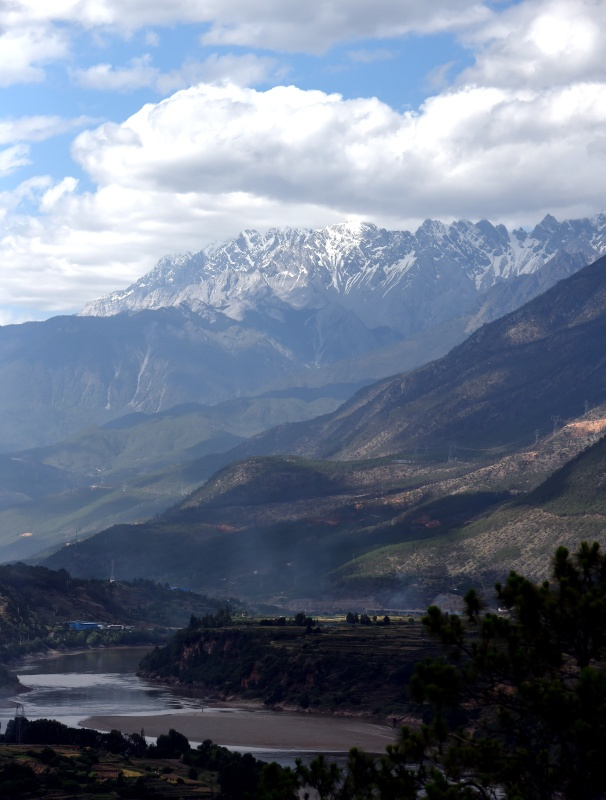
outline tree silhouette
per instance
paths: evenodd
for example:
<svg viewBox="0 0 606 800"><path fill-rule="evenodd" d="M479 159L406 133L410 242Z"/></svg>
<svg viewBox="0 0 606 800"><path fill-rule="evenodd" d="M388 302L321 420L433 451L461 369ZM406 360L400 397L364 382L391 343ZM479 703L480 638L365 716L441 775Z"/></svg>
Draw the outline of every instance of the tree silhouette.
<svg viewBox="0 0 606 800"><path fill-rule="evenodd" d="M598 544L583 543L574 555L559 547L553 560L551 580L538 585L512 571L504 585L496 584L499 613L486 613L482 599L471 589L466 596L464 616L446 614L433 605L422 620L428 631L440 638L446 650L443 657L419 662L411 683L411 694L421 705L424 722L418 729L403 728L399 741L378 761L352 750L346 770L338 771L324 761L298 770L302 782L314 787L320 798L340 800L370 796L396 800L496 800L595 800L606 797L606 771L602 762L606 747L606 559Z"/></svg>

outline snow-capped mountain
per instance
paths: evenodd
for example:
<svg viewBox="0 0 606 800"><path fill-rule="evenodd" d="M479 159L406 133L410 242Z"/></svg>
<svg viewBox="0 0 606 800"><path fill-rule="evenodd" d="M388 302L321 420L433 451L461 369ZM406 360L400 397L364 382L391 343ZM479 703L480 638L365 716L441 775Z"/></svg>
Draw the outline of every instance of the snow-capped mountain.
<svg viewBox="0 0 606 800"><path fill-rule="evenodd" d="M208 247L198 253L166 258L128 289L91 303L80 315L0 328L0 451L45 445L91 424L103 424L125 414L163 412L179 404L198 403L212 405L237 398L263 395L292 399L288 419L307 419L306 389L322 390L322 399L336 404L361 384L413 369L442 356L483 324L514 310L606 252L606 214L591 219L559 223L549 215L532 231L509 231L486 221L445 224L428 220L415 232L389 231L367 224L341 224L318 230L274 230L264 234L247 231L232 241ZM283 421L279 409L267 413L267 428Z"/></svg>
<svg viewBox="0 0 606 800"><path fill-rule="evenodd" d="M81 312L83 316L110 316L125 312L181 305L208 318L217 312L241 323L251 314L280 319L289 311L323 311L332 318L337 305L340 314L354 315L367 330L386 326L402 338L467 313L492 286L545 270L555 257L567 254L570 272L606 253L606 214L592 218L562 222L549 215L530 232L520 229L512 231L484 220L477 223L458 221L449 225L428 219L415 232L389 231L366 223L344 223L317 230L273 229L264 234L245 230L234 240L209 246L198 253L164 257L153 270L124 291L115 292L92 303ZM539 290L546 289L550 279L546 274ZM564 276L555 270L554 281Z"/></svg>

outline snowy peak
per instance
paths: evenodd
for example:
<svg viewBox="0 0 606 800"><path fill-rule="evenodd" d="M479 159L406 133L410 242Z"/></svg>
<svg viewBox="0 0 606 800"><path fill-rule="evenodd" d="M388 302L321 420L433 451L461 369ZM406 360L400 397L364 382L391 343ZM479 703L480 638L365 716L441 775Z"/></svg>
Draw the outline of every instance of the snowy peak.
<svg viewBox="0 0 606 800"><path fill-rule="evenodd" d="M147 308L185 306L198 313L214 309L237 321L259 305L284 304L295 310L318 309L335 303L357 316L369 329L387 325L405 336L459 315L496 283L543 270L558 253L573 254L578 262L576 269L606 253L606 216L601 214L593 218L559 222L549 214L529 233L521 229L513 231L484 219L476 223L460 220L449 225L429 218L414 232L390 231L365 222L348 221L317 230L297 229L271 229L264 233L245 229L233 240L213 244L198 253L163 257L154 269L123 292L116 292L87 305L81 315L106 316Z"/></svg>

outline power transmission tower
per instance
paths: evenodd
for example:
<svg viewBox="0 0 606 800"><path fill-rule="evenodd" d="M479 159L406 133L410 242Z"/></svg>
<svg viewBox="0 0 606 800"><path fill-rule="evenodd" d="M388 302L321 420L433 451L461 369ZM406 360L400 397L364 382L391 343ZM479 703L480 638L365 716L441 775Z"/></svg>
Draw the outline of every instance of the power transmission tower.
<svg viewBox="0 0 606 800"><path fill-rule="evenodd" d="M553 423L553 434L554 436L557 430L557 426L561 419L559 415L553 415L552 414L551 419Z"/></svg>

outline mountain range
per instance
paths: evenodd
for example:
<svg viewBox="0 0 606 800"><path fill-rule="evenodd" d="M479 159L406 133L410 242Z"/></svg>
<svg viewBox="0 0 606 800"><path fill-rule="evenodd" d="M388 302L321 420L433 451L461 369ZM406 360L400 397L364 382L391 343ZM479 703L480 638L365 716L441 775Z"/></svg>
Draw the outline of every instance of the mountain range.
<svg viewBox="0 0 606 800"><path fill-rule="evenodd" d="M456 446L458 452L473 452L488 447L514 448L532 441L533 434L563 420L577 417L606 398L606 258L602 257L512 313L482 327L443 358L411 372L381 381L361 390L332 414L304 423L277 427L246 442L237 453L288 453L314 458L357 459L409 454L416 449Z"/></svg>
<svg viewBox="0 0 606 800"><path fill-rule="evenodd" d="M248 231L232 241L208 248L196 254L162 259L153 271L122 292L114 293L87 306L80 315L0 328L0 453L51 445L87 426L104 424L132 413L155 414L186 403L213 405L234 399L285 391L299 402L302 388L325 389L323 397L335 396L333 385L341 387L332 408L362 384L413 368L443 355L482 324L506 313L606 252L606 215L560 223L548 216L530 232L512 231L486 222L445 224L428 220L414 234L349 223L317 231L275 230L263 235ZM313 416L315 411L299 404L299 420ZM267 427L283 420L269 417Z"/></svg>
<svg viewBox="0 0 606 800"><path fill-rule="evenodd" d="M386 563L398 564L400 579L411 572L392 554L378 566L374 559L382 548L406 547L449 533L537 486L550 472L599 437L600 424L584 439L575 436L553 456L526 461L517 471L509 465L530 450L545 452L577 418L587 419L604 401L604 258L585 266L606 251L606 215L560 223L549 215L531 231L509 231L488 222L424 223L414 234L349 223L314 231L244 232L236 239L193 254L167 258L131 287L91 303L80 315L0 328L0 526L0 559L31 557L68 542L49 562L91 575L106 575L108 552L126 577L146 576L205 589L289 594L306 589L315 574L316 590L365 584L369 571L382 582ZM85 543L82 536L102 532Z"/></svg>
<svg viewBox="0 0 606 800"><path fill-rule="evenodd" d="M109 316L129 311L183 306L211 318L220 313L240 323L250 317L283 321L285 315L304 310L316 312L308 334L310 363L322 364L355 354L355 342L341 350L342 340L325 325L354 323L368 331L391 329L404 338L459 316L475 304L478 298L495 284L538 272L555 257L565 253L587 263L606 252L606 216L560 223L549 215L529 233L521 229L510 232L485 220L475 224L463 220L449 225L429 219L415 232L390 231L365 223L344 223L317 230L273 229L262 235L255 231L244 231L237 239L209 247L197 253L162 259L154 270L123 291L113 293L86 306L82 315Z"/></svg>
<svg viewBox="0 0 606 800"><path fill-rule="evenodd" d="M585 458L599 461L604 451L600 438L606 425L606 257L602 257L511 313L483 327L441 359L413 371L364 388L335 411L314 420L286 425L253 437L225 455L231 463L198 490L155 519L142 525L113 527L52 556L46 564L93 576L104 570L110 553L127 577L140 571L150 577L259 597L314 597L348 593L371 596L371 602L393 602L407 592L421 598L442 589L461 589L471 581L489 584L517 560L529 573L549 566L544 555L557 543L575 544L579 531L595 530L595 526L560 523L540 529L550 503L552 518L562 493L575 497L574 477L540 485L553 470L577 455L573 475L586 482ZM599 480L584 490L593 496L601 491ZM596 524L599 503L593 500L592 512Z"/></svg>

